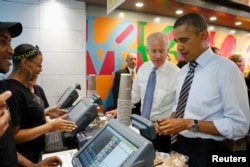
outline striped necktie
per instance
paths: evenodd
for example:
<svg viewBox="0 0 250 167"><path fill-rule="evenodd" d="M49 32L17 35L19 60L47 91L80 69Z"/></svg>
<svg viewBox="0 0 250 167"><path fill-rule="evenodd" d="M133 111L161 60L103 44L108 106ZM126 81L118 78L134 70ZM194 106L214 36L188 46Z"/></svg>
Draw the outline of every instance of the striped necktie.
<svg viewBox="0 0 250 167"><path fill-rule="evenodd" d="M156 69L158 68L154 67L151 72L148 79L146 90L144 98L142 110L142 114L141 115L146 118L149 119L150 119L151 108L152 106L153 99L155 87L156 81Z"/></svg>
<svg viewBox="0 0 250 167"><path fill-rule="evenodd" d="M183 117L187 102L190 88L193 80L194 74L195 69L198 64L197 62L193 61L194 62L190 62L189 66L190 68L185 79L183 84L182 87L180 94L178 103L175 115L175 118L181 118ZM171 135L171 144L174 144L176 142L178 134L175 134Z"/></svg>

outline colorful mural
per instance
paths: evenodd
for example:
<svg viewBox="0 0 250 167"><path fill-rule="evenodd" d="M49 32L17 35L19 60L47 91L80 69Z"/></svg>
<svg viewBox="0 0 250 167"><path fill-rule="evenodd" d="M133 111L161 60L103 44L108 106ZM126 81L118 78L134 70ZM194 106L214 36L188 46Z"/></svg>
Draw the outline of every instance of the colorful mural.
<svg viewBox="0 0 250 167"><path fill-rule="evenodd" d="M173 26L165 23L157 23L138 21L95 16L87 16L87 49L86 53L87 75L92 74L96 74L96 86L97 92L103 99L104 112L113 108L112 91L113 77L115 71L125 67L125 60L127 52L133 52L137 53L138 61L138 66L149 59L146 50L146 37L151 33L155 31L161 31L168 35L170 41L169 48L170 48L169 53L170 59L175 65L180 58L181 60L181 55L178 55L175 42L173 39ZM248 72L250 69L250 37L216 32L210 32L209 42L210 46L217 46L220 50L220 54L225 57L228 57L230 53L236 52L242 54L244 58L244 72Z"/></svg>

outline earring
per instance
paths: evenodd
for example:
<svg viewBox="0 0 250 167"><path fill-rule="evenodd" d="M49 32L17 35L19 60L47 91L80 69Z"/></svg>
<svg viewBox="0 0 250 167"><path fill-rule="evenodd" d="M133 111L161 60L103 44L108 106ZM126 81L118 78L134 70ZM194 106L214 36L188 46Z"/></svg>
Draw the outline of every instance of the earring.
<svg viewBox="0 0 250 167"><path fill-rule="evenodd" d="M20 68L18 72L18 74L20 74L22 70L27 70L30 74L30 76L25 80L29 81L32 77L32 72L28 67L24 66L20 67Z"/></svg>

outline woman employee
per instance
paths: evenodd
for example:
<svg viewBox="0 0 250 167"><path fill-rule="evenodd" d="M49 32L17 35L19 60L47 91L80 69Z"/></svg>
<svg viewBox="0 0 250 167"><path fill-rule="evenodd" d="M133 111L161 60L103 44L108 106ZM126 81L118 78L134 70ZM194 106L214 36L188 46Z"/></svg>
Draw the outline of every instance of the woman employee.
<svg viewBox="0 0 250 167"><path fill-rule="evenodd" d="M74 130L76 126L74 122L69 121L62 119L66 116L59 117L53 121L46 122L44 108L39 104L34 95L30 90L28 86L28 82L32 80L38 76L42 70L42 63L43 57L41 52L38 47L35 47L29 44L21 44L15 48L14 53L12 57L13 63L13 70L7 80L4 81L3 86L3 90L9 90L12 92L12 96L7 101L8 106L11 114L12 123L14 128L14 132L17 149L18 151L30 160L35 163L39 161L44 148L45 138L45 133L51 131L55 130L70 131Z"/></svg>

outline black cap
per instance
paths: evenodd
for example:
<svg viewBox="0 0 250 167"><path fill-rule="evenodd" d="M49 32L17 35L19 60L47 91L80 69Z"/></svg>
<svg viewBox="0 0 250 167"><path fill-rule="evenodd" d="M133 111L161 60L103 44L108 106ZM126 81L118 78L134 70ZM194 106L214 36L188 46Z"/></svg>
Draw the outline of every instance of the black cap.
<svg viewBox="0 0 250 167"><path fill-rule="evenodd" d="M16 37L20 35L22 31L22 24L18 22L1 22L0 20L0 30L6 30L11 34L9 35L13 38Z"/></svg>

